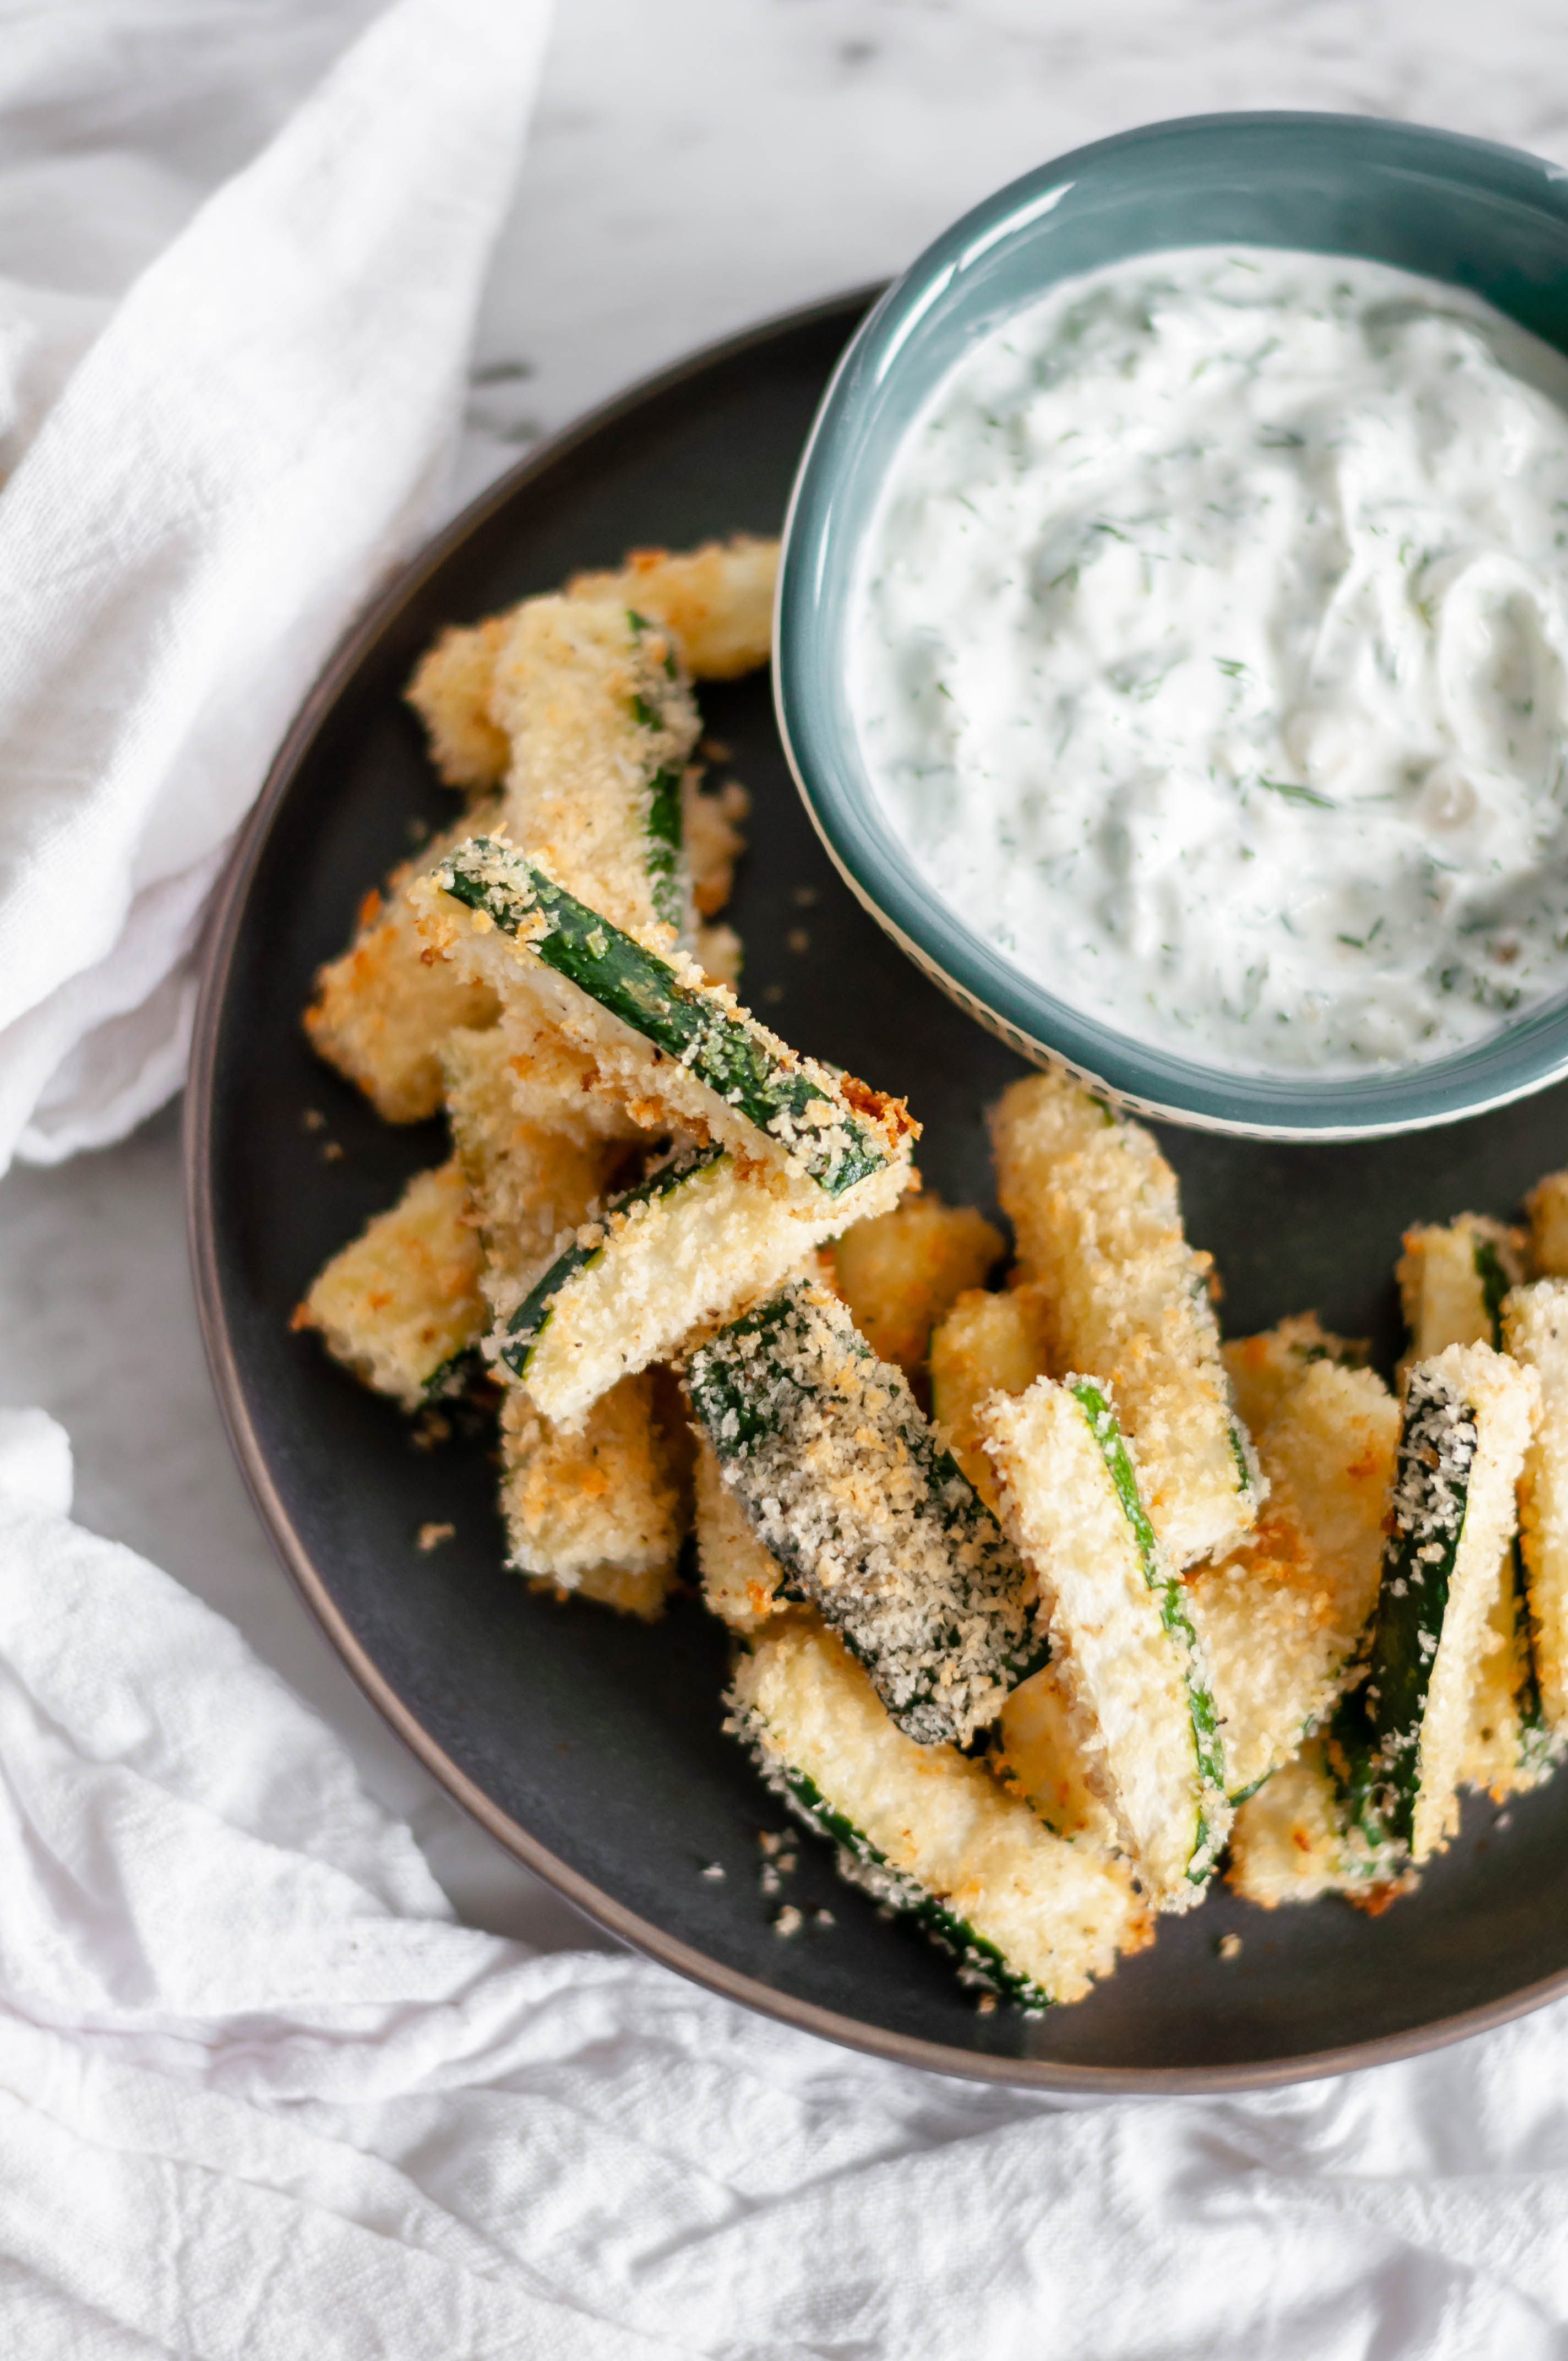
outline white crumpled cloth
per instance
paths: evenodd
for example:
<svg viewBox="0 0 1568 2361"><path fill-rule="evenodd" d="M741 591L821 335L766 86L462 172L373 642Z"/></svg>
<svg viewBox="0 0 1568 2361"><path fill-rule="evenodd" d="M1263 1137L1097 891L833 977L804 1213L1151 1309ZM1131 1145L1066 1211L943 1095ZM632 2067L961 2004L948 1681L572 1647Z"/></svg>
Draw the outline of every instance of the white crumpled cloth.
<svg viewBox="0 0 1568 2361"><path fill-rule="evenodd" d="M121 1136L180 1085L194 996L190 960L207 894L291 716L356 609L432 522L452 454L475 312L517 168L548 23L548 0L398 0L372 21L350 0L106 0L68 7L0 5L0 257L27 256L29 276L0 286L0 1171L16 1152L45 1163ZM261 148L201 203L217 148L224 162Z"/></svg>
<svg viewBox="0 0 1568 2361"><path fill-rule="evenodd" d="M408 1830L367 1798L341 1744L214 1614L144 1560L69 1521L70 1447L41 1411L0 1412L0 2352L22 2361L626 2361L652 2356L736 2361L1545 2361L1568 2347L1568 2007L1425 2060L1270 2095L1079 2105L941 2081L861 2059L767 2024L631 1958L526 1950L455 1925Z"/></svg>

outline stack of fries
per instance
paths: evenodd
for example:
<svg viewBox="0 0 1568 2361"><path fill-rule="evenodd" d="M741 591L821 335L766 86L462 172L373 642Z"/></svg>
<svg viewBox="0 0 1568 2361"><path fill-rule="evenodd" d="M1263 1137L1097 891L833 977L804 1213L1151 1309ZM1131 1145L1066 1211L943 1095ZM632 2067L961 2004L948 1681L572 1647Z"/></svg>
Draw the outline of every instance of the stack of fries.
<svg viewBox="0 0 1568 2361"><path fill-rule="evenodd" d="M1411 1337L1396 1393L1310 1313L1223 1346L1210 1258L1186 1244L1174 1176L1150 1135L1056 1072L1015 1082L992 1115L997 1187L1016 1251L981 1213L921 1193L905 1104L783 1042L736 998L741 945L719 919L742 842L743 789L704 783L694 686L767 661L776 546L745 538L681 555L652 551L439 640L410 686L441 778L468 797L464 819L366 903L350 949L323 971L305 1022L315 1049L394 1123L447 1114L453 1152L324 1268L295 1316L356 1376L412 1413L476 1385L498 1395L510 1560L537 1588L652 1620L664 1609L693 1532L704 1599L735 1635L728 1722L790 1807L835 1844L844 1876L931 1929L988 2005L1073 2001L1206 1892L1223 1860L1239 1893L1267 1906L1335 1892L1380 1908L1453 1837L1464 1787L1507 1795L1548 1775L1568 1737L1568 1174L1541 1182L1519 1229L1476 1216L1408 1233L1398 1275Z"/></svg>

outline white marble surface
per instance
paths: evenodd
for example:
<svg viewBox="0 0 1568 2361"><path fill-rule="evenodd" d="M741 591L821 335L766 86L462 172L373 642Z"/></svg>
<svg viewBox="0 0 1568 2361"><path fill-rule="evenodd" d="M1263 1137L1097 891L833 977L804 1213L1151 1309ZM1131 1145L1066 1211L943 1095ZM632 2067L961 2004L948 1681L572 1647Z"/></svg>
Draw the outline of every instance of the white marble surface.
<svg viewBox="0 0 1568 2361"><path fill-rule="evenodd" d="M539 434L693 345L784 306L894 270L954 214L1003 180L1080 141L1150 118L1223 107L1304 106L1407 115L1527 146L1568 163L1568 73L1563 72L1560 0L1495 0L1484 12L1447 0L560 0L555 41L519 193L498 258L476 356L476 389L454 497L474 491ZM451 1806L355 1690L273 1559L230 1459L206 1378L184 1259L177 1123L168 1112L128 1143L51 1172L16 1171L0 1185L0 1403L40 1402L62 1419L76 1444L81 1520L144 1551L238 1622L257 1648L345 1733L377 1794L412 1816L438 1872L466 1916L549 1946L594 1938L579 1921ZM19 269L22 227L0 219L0 272Z"/></svg>

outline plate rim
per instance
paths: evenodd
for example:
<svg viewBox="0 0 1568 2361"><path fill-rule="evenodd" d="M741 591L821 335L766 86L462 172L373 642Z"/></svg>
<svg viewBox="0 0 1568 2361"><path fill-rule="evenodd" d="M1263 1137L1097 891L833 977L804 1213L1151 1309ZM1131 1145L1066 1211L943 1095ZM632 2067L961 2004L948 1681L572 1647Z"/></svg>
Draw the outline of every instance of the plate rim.
<svg viewBox="0 0 1568 2361"><path fill-rule="evenodd" d="M203 928L182 1126L187 1244L203 1349L225 1433L258 1519L293 1586L360 1690L429 1773L510 1853L618 1942L711 1992L792 2028L887 2062L987 2084L1103 2097L1196 2095L1277 2088L1409 2059L1507 2024L1568 1993L1568 1968L1500 1998L1419 2027L1317 2051L1228 2065L1153 2068L1093 2065L963 2049L872 2025L779 1990L716 1960L630 1909L562 1859L487 1795L420 1722L355 1635L303 1543L275 1483L246 1402L221 1285L211 1180L216 1050L236 945L259 855L300 766L362 655L444 561L536 477L598 432L719 363L841 313L849 324L882 293L881 280L782 312L696 347L544 437L411 554L349 623L287 729L226 862Z"/></svg>

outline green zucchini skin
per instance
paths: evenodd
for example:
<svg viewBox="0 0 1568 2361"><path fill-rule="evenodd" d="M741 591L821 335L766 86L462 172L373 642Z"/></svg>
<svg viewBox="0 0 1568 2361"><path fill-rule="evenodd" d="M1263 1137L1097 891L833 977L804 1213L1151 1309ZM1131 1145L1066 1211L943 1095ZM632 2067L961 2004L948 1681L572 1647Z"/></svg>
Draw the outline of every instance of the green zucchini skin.
<svg viewBox="0 0 1568 2361"><path fill-rule="evenodd" d="M1502 1347L1502 1308L1504 1301L1514 1282L1504 1268L1496 1245L1490 1238L1479 1238L1472 1248L1474 1268L1482 1290L1484 1314L1487 1323L1486 1341L1498 1350Z"/></svg>
<svg viewBox="0 0 1568 2361"><path fill-rule="evenodd" d="M1179 1582L1165 1565L1144 1504L1134 1468L1113 1409L1098 1387L1087 1378L1069 1379L1069 1389L1082 1408L1131 1531L1147 1587L1157 1597L1163 1629L1177 1642L1186 1659L1185 1685L1193 1735L1195 1757L1201 1785L1222 1800L1225 1795L1223 1752L1215 1701L1201 1670L1201 1654ZM1190 1882L1202 1886L1212 1873L1217 1835L1206 1813L1200 1809Z"/></svg>
<svg viewBox="0 0 1568 2361"><path fill-rule="evenodd" d="M598 1224L598 1238L587 1244L575 1239L541 1277L510 1319L497 1357L518 1378L525 1380L534 1353L548 1326L558 1297L573 1278L598 1261L604 1252L609 1216L672 1193L695 1175L717 1163L727 1152L721 1145L713 1144L683 1150L654 1169L637 1184L609 1199Z"/></svg>
<svg viewBox="0 0 1568 2361"><path fill-rule="evenodd" d="M809 1177L833 1199L885 1167L890 1159L871 1132L845 1108L827 1099L823 1082L803 1068L782 1061L759 1027L714 991L685 983L670 964L557 884L545 871L510 846L480 837L457 849L433 874L438 886L469 907L486 912L500 930L515 937L530 921L543 919L530 941L536 957L736 1108L776 1148L793 1140Z"/></svg>
<svg viewBox="0 0 1568 2361"><path fill-rule="evenodd" d="M1475 1411L1453 1383L1420 1366L1411 1374L1396 1466L1392 1510L1365 1683L1342 1699L1330 1728L1329 1755L1353 1821L1371 1844L1407 1847L1412 1842L1421 1726L1465 1517L1470 1473L1479 1444Z"/></svg>
<svg viewBox="0 0 1568 2361"><path fill-rule="evenodd" d="M649 801L645 829L648 842L646 862L651 897L657 917L682 933L687 919L684 853L684 826L681 792L682 772L678 766L666 766L655 772L649 784Z"/></svg>
<svg viewBox="0 0 1568 2361"><path fill-rule="evenodd" d="M691 917L687 906L688 882L684 863L684 819L681 789L683 773L681 764L667 764L654 770L647 782L648 806L644 828L647 843L646 862L650 896L656 917L684 935ZM661 733L672 728L669 716L637 694L631 699L634 719L645 729ZM654 628L649 620L631 609L626 610L628 625L639 638ZM673 685L680 683L680 671L672 650L667 650L663 665L666 678Z"/></svg>
<svg viewBox="0 0 1568 2361"><path fill-rule="evenodd" d="M808 1775L770 1759L761 1741L753 1741L752 1755L764 1780L812 1831L838 1846L839 1873L889 1908L914 1920L958 1961L960 1982L996 1993L1033 2015L1053 2005L1052 1996L1013 1967L1001 1949L917 1883L892 1868L862 1831L828 1802Z"/></svg>
<svg viewBox="0 0 1568 2361"><path fill-rule="evenodd" d="M956 1463L939 1448L901 1372L880 1362L836 1299L795 1280L691 1354L685 1377L688 1400L762 1542L787 1570L784 1595L812 1603L863 1665L895 1725L917 1743L961 1746L999 1710L1007 1693L1049 1657L1036 1622L1025 1569ZM913 1504L897 1512L895 1543L905 1563L887 1578L887 1535L826 1488L820 1466L836 1453L844 1466L874 1465L865 1429L874 1424L890 1456L911 1470Z"/></svg>
<svg viewBox="0 0 1568 2361"><path fill-rule="evenodd" d="M466 1393L473 1380L484 1372L485 1364L477 1345L468 1345L447 1356L431 1373L424 1382L421 1400L424 1405L433 1405Z"/></svg>

